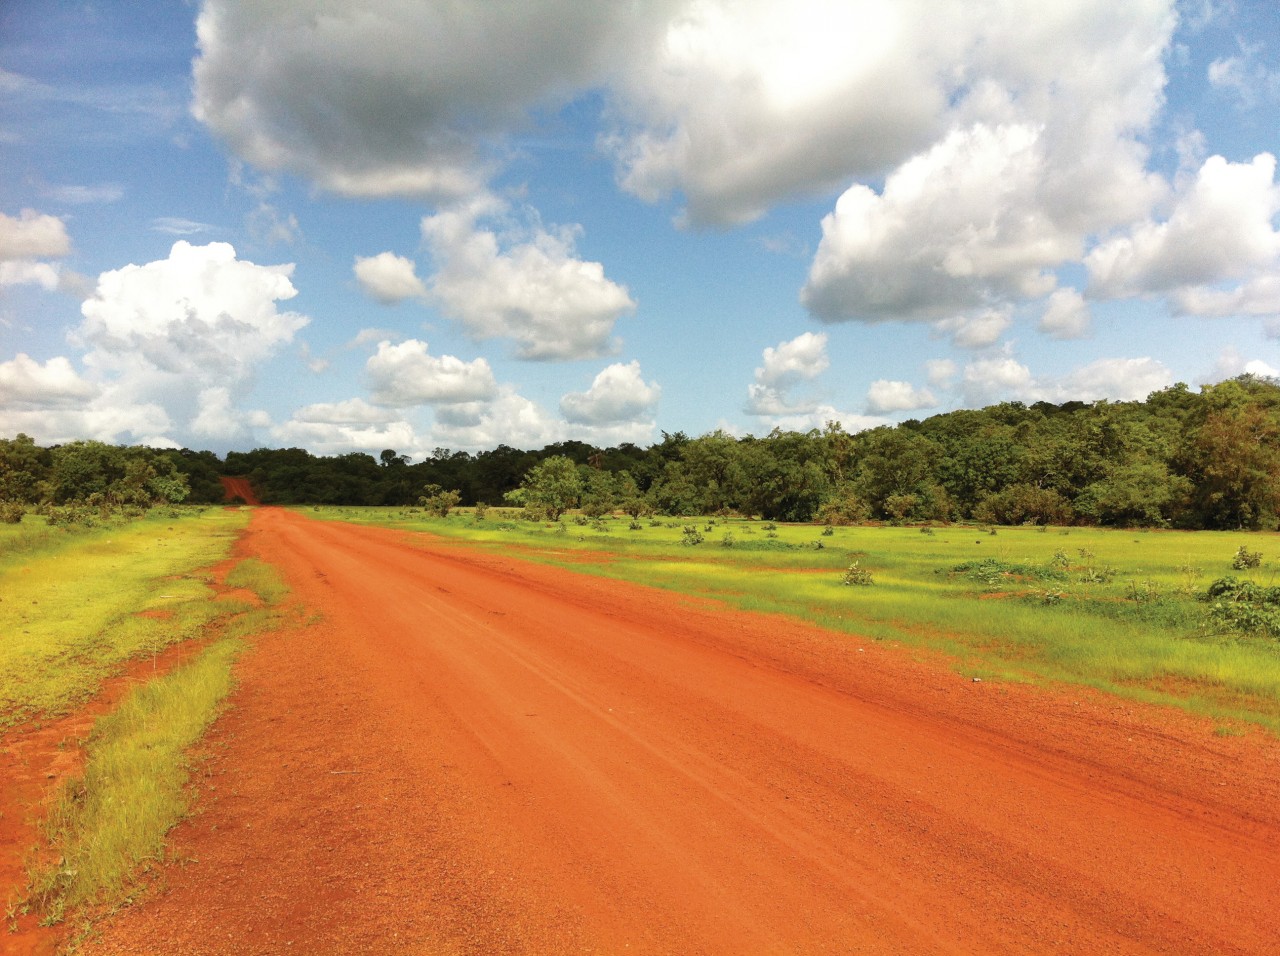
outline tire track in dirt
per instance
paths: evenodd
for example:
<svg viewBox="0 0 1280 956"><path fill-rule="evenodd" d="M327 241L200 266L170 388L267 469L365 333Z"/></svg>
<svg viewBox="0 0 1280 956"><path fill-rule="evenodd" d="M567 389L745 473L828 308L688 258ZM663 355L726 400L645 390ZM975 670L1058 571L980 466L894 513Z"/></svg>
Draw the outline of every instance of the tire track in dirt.
<svg viewBox="0 0 1280 956"><path fill-rule="evenodd" d="M215 728L204 811L174 834L177 858L151 900L105 925L88 953L1027 953L1269 953L1280 935L1280 745L1262 737L1214 739L1203 722L1082 692L967 683L939 664L814 628L482 553L426 537L317 521L267 508L255 513L245 550L281 566L301 602L324 615L318 624L264 637L242 664L234 708Z"/></svg>

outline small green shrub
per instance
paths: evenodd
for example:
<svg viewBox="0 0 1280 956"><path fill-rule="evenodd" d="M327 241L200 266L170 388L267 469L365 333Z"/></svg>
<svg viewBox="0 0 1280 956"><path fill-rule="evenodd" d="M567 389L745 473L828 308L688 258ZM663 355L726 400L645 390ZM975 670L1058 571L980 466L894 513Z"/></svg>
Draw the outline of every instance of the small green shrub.
<svg viewBox="0 0 1280 956"><path fill-rule="evenodd" d="M1234 556L1231 565L1234 570L1243 570L1257 568L1261 565L1262 555L1260 552L1251 552L1247 550L1246 546L1241 545Z"/></svg>
<svg viewBox="0 0 1280 956"><path fill-rule="evenodd" d="M1212 582L1203 597L1209 604L1210 618L1221 627L1246 633L1261 634L1272 637L1280 637L1280 587L1266 587L1247 580L1240 580L1230 576Z"/></svg>
<svg viewBox="0 0 1280 956"><path fill-rule="evenodd" d="M844 573L842 583L847 586L870 586L874 584L871 572L867 569L860 566L860 562L855 560L848 567Z"/></svg>
<svg viewBox="0 0 1280 956"><path fill-rule="evenodd" d="M700 544L704 539L702 533L698 530L696 526L686 526L683 530L681 543L686 546L694 546Z"/></svg>
<svg viewBox="0 0 1280 956"><path fill-rule="evenodd" d="M0 523L11 524L20 524L25 513L25 507L21 502L11 501L0 501Z"/></svg>

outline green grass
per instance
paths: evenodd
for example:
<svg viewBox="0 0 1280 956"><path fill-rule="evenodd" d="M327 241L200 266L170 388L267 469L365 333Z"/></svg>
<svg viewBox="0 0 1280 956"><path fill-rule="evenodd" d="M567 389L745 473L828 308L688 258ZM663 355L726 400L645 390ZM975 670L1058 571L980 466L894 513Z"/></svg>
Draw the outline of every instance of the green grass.
<svg viewBox="0 0 1280 956"><path fill-rule="evenodd" d="M1231 573L1271 585L1280 566L1280 536L1269 534L1058 528L935 527L925 534L917 527L842 527L825 534L819 525L777 525L737 519L641 519L634 530L629 518L613 518L593 527L569 516L560 524L531 523L491 511L482 523L463 511L443 520L400 509L308 509L311 516L425 531L473 546L519 551L523 557L586 572L718 599L745 610L782 613L862 637L936 649L952 655L963 674L1082 684L1137 699L1175 705L1219 719L1252 721L1280 733L1280 640L1222 630L1210 620L1205 603L1196 599L1211 581ZM1242 543L1265 556L1257 571L1232 571L1231 560ZM872 587L844 586L844 570L854 561L872 574ZM694 547L682 544L685 527L695 527L704 540Z"/></svg>
<svg viewBox="0 0 1280 956"><path fill-rule="evenodd" d="M190 751L219 713L233 685L232 664L245 645L243 637L268 630L275 624L275 605L288 591L273 568L253 559L243 561L228 574L228 581L253 590L265 606L255 608L242 604L234 616L219 615L218 639L189 662L133 690L114 712L97 720L87 745L84 775L65 784L43 827L49 847L37 857L52 861L33 866L23 906L40 911L46 924L61 921L68 911L94 903L110 908L127 901L142 867L164 859L166 834L189 810Z"/></svg>
<svg viewBox="0 0 1280 956"><path fill-rule="evenodd" d="M67 784L45 823L45 833L59 861L36 872L31 881L29 903L43 912L46 923L60 922L67 909L91 903L116 902L125 896L141 863L163 859L165 834L189 809L185 786L189 770L185 754L212 722L231 687L231 665L244 643L237 639L217 641L189 663L136 689L113 713L99 720L94 728L83 778Z"/></svg>
<svg viewBox="0 0 1280 956"><path fill-rule="evenodd" d="M58 529L26 535L12 532L0 545L0 695L0 730L31 720L68 713L94 695L104 679L120 670L126 661L148 655L198 634L213 620L245 609L242 602L212 600L208 567L224 557L248 518L237 511L192 509L69 534Z"/></svg>

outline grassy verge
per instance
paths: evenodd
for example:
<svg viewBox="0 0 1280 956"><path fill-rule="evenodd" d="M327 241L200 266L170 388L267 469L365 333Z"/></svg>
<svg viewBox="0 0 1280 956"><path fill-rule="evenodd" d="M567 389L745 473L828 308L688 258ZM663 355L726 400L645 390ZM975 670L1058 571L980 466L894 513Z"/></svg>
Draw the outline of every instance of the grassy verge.
<svg viewBox="0 0 1280 956"><path fill-rule="evenodd" d="M243 642L232 639L217 641L189 663L136 689L118 708L95 725L83 777L67 784L45 823L45 832L58 862L38 868L31 881L29 901L49 923L60 922L68 908L123 899L140 864L162 859L165 833L187 812L185 751L203 735L231 688L231 665Z"/></svg>
<svg viewBox="0 0 1280 956"><path fill-rule="evenodd" d="M37 912L46 924L61 921L68 912L115 906L128 899L140 868L163 858L165 833L188 811L188 751L215 718L232 686L232 666L247 637L271 629L287 589L273 567L253 559L239 561L221 582L232 592L220 595L214 588L214 566L227 557L249 514L225 509L179 509L88 529L8 526L0 536L0 697L0 729L23 734L22 725L72 712L128 663L194 637L214 641L182 665L133 689L113 712L98 720L86 743L84 775L64 783L43 826L45 844L35 849L26 892L12 913Z"/></svg>
<svg viewBox="0 0 1280 956"><path fill-rule="evenodd" d="M214 619L248 608L243 604L212 601L209 567L229 554L232 542L247 520L247 513L227 510L183 510L70 534L61 530L7 531L8 537L0 541L0 690L0 730L38 718L67 713L92 696L102 682L126 662L198 635Z"/></svg>
<svg viewBox="0 0 1280 956"><path fill-rule="evenodd" d="M43 914L44 923L60 922L69 911L91 906L112 908L128 901L142 869L164 859L166 833L190 811L190 750L217 716L233 686L232 666L245 645L244 638L270 629L277 621L276 603L288 592L274 568L251 558L239 563L227 576L228 584L253 591L265 606L242 610L218 620L218 639L189 662L131 692L112 713L98 720L87 744L84 776L67 782L43 827L48 846L42 855L47 861L32 867L25 905Z"/></svg>
<svg viewBox="0 0 1280 956"><path fill-rule="evenodd" d="M831 528L719 519L609 519L592 522L570 516L556 524L530 523L492 511L480 522L468 511L438 520L410 510L307 509L314 516L426 531L482 547L519 551L523 557L586 572L718 599L747 610L783 613L863 637L940 650L952 655L962 673L980 677L1084 684L1128 697L1178 706L1222 720L1226 729L1243 719L1280 733L1280 639L1221 626L1203 597L1210 582L1230 574L1272 586L1280 565L1280 536L1272 534L1144 531L1075 528L879 527ZM1260 568L1241 571L1231 567L1240 546L1264 556ZM869 585L844 584L849 568L855 563Z"/></svg>

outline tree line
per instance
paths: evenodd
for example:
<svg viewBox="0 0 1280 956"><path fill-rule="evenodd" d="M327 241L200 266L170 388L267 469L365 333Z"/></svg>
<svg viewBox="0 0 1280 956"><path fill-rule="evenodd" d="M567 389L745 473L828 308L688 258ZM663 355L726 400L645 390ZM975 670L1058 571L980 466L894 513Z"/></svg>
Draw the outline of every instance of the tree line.
<svg viewBox="0 0 1280 956"><path fill-rule="evenodd" d="M141 507L157 501L217 502L223 500L221 475L246 476L265 503L415 506L429 487L453 493L463 506L513 504L548 513L564 510L654 512L677 516L732 513L774 520L850 523L872 520L908 522L970 520L1001 524L1070 524L1202 528L1276 528L1280 520L1280 381L1245 375L1194 391L1182 383L1153 393L1141 402L1002 403L849 434L838 422L806 432L776 430L762 437L736 437L719 430L696 438L676 432L645 448L629 443L603 448L572 440L526 451L503 445L476 454L440 448L416 464L395 450L319 457L297 448L229 452L223 459L208 451L126 448L85 441L42 449L25 435L0 440L0 501L30 505L119 500Z"/></svg>

